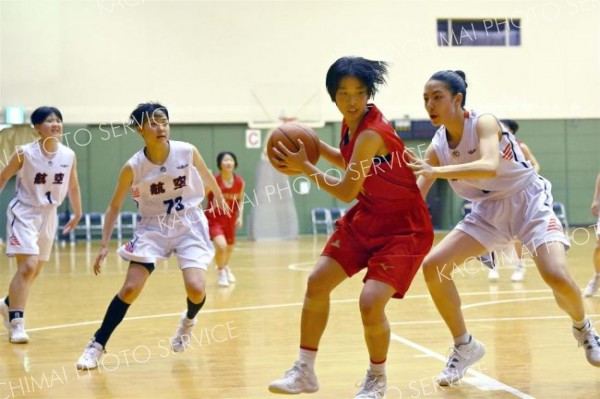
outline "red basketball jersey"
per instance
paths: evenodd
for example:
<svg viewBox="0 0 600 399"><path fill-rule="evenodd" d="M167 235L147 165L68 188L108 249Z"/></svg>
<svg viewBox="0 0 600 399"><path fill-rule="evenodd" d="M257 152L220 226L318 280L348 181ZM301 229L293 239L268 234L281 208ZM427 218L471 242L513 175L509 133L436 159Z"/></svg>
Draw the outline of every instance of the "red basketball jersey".
<svg viewBox="0 0 600 399"><path fill-rule="evenodd" d="M407 166L403 155L405 148L404 144L394 129L374 104L369 104L367 113L363 117L355 133L349 138L349 130L345 122L342 124L340 149L346 164L347 172L358 176L357 173L365 173L367 177L364 181L362 189L357 198L359 202L375 213L399 211L407 206L418 207L426 207L416 184L416 178L411 169ZM357 139L361 133L367 130L376 131L382 138L389 152L386 157L375 157L369 170L363 170L361 165L348 165ZM406 200L410 200L410 206Z"/></svg>
<svg viewBox="0 0 600 399"><path fill-rule="evenodd" d="M243 200L242 195L243 195L242 191L244 186L244 181L241 176L234 174L233 184L229 187L225 185L223 180L221 174L217 174L215 178L226 202L228 207L232 212L232 219L236 219L239 213L239 206ZM207 209L210 209L213 201L214 195L211 191L208 195L208 205Z"/></svg>

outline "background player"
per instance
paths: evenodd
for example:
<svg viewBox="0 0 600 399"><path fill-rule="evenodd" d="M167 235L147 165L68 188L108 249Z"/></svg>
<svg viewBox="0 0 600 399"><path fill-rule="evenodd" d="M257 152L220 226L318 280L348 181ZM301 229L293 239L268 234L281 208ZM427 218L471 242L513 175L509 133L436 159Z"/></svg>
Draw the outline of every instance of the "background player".
<svg viewBox="0 0 600 399"><path fill-rule="evenodd" d="M200 207L204 193L204 183L214 194L216 203L222 203L223 199L219 188L197 149L191 144L170 140L169 114L166 107L158 103L142 103L131 113L131 120L144 141L145 147L130 158L122 168L113 196L106 213L100 250L94 265L94 273L100 273L102 263L108 252L108 244L121 207L129 191L136 202L141 219L136 228L133 239L118 250L119 255L130 262L124 284L107 309L102 324L90 341L76 364L79 369L93 369L98 367L98 362L112 333L123 319L129 307L141 292L157 261L168 257L174 253L181 269L187 296L187 310L183 312L175 334L171 341L172 349L176 352L184 351L189 340L192 327L196 322L196 315L205 303L205 272L214 254L214 249L208 235L207 221Z"/></svg>
<svg viewBox="0 0 600 399"><path fill-rule="evenodd" d="M57 207L61 205L67 193L74 212L70 220L63 228L63 233L68 233L76 227L82 215L81 200L75 153L60 142L63 132L63 118L61 112L55 107L42 106L33 111L30 121L40 136L40 140L18 147L0 174L0 191L4 188L7 182L12 176L17 175L17 195L9 204L7 212L7 255L17 257L17 270L10 284L8 296L0 300L0 311L9 334L9 340L13 343L25 343L29 341L29 337L24 328L24 312L31 284L49 259L57 228Z"/></svg>
<svg viewBox="0 0 600 399"><path fill-rule="evenodd" d="M233 249L235 241L235 229L243 227L243 200L245 183L241 176L234 173L238 165L237 158L234 153L227 151L217 154L217 164L220 172L214 177L222 193L228 207L231 213L227 215L217 211L213 208L212 203L214 196L212 192L208 192L207 199L208 204L205 214L209 223L209 234L215 248L215 262L217 266L218 274L218 285L222 287L227 287L230 283L234 283L236 279L229 266L229 262Z"/></svg>
<svg viewBox="0 0 600 399"><path fill-rule="evenodd" d="M301 317L300 357L281 379L272 382L269 386L270 392L283 393L317 392L318 386L314 365L320 340L327 324L330 304L330 293L342 282L361 270L367 268L359 303L365 337L371 365L355 399L382 398L387 386L385 367L390 339L390 328L384 310L390 298L404 296L433 240L433 232L428 209L417 188L415 176L403 161L404 145L394 130L375 105L367 103L376 93L379 85L384 84L388 64L359 57L344 57L337 60L328 70L326 80L327 91L343 116L340 146L339 150L320 141L320 152L327 161L345 171L341 179L324 173L308 161L305 148L299 140L300 151L292 153L282 145L274 150L281 159L280 166L300 171L314 180L318 186L342 201L359 200L336 224L337 229L329 239L308 280Z"/></svg>

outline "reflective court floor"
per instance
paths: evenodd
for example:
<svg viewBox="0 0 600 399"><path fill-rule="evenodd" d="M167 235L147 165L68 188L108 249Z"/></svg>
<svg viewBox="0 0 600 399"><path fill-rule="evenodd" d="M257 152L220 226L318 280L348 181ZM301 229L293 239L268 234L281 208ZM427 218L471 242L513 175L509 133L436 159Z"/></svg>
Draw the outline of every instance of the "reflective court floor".
<svg viewBox="0 0 600 399"><path fill-rule="evenodd" d="M23 345L10 344L5 329L0 331L0 398L154 398L261 399L282 397L268 392L268 382L282 376L297 357L300 313L306 279L327 237L303 237L296 241L260 242L238 240L230 265L239 282L227 288L217 288L215 268L208 270L206 305L199 315L190 346L185 353L173 353L168 344L186 304L182 278L174 259L159 264L143 291L109 341L106 353L98 370L78 372L73 365L99 324L109 303L122 284L127 265L114 254L115 240L101 276L94 276L92 266L98 244L56 245L52 258L33 285L26 311L26 327L32 341ZM393 333L388 360L388 399L418 398L600 398L600 370L589 365L571 333L569 318L556 306L551 291L544 284L530 259L526 259L526 274L523 283L511 283L511 262L501 265L499 282L489 283L486 268L475 260L458 269L454 276L462 296L464 312L470 332L486 345L487 353L459 384L443 389L434 382L443 367L452 340L433 305L419 271L405 300L392 300L386 309ZM369 364L364 342L357 299L362 285L362 273L342 284L333 294L329 324L322 341L316 365L321 390L314 394L297 396L301 398L353 398ZM568 255L569 268L582 290L592 274L593 230L570 230L573 246ZM4 256L0 264L0 297L4 296L17 264ZM584 299L586 310L593 322L600 322L600 296Z"/></svg>

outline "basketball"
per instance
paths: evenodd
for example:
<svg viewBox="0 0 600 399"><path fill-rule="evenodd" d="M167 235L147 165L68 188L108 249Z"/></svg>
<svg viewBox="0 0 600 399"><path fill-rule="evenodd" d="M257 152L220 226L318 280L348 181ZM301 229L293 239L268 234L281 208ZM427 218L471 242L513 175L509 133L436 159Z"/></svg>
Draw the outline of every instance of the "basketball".
<svg viewBox="0 0 600 399"><path fill-rule="evenodd" d="M282 173L289 175L301 174L299 171L286 168L281 168L274 163L273 159L278 159L277 154L273 151L273 147L279 148L277 143L282 142L290 151L295 152L299 151L298 139L300 139L304 145L307 155L309 161L314 164L318 161L320 154L319 148L320 142L316 132L311 128L303 124L295 122L288 122L274 129L269 138L267 144L267 153L269 160L275 169Z"/></svg>

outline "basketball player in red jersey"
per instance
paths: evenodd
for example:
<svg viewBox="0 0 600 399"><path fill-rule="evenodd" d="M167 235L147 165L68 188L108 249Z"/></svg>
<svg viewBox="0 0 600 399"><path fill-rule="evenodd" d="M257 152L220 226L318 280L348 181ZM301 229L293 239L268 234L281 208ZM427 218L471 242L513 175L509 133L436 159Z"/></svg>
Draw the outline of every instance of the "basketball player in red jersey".
<svg viewBox="0 0 600 399"><path fill-rule="evenodd" d="M316 392L319 388L314 368L318 346L328 320L331 293L340 283L363 269L367 269L359 302L365 337L371 365L355 399L383 398L387 387L385 367L390 338L390 328L384 310L391 297L403 298L433 241L433 231L427 207L419 192L414 175L404 161L404 144L376 106L367 102L376 94L379 85L384 84L388 64L359 57L342 57L329 68L326 79L327 91L343 116L340 149L334 148L320 141L320 153L329 163L344 170L342 177L335 177L322 171L308 161L303 144L298 140L299 151L294 153L281 144L275 149L281 166L300 171L314 180L319 188L346 202L359 200L336 224L336 230L330 238L308 280L302 312L299 358L281 379L272 382L269 386L270 392L291 394Z"/></svg>
<svg viewBox="0 0 600 399"><path fill-rule="evenodd" d="M235 241L235 232L236 228L241 228L243 224L243 199L245 183L241 176L234 173L238 165L237 158L233 152L225 151L218 154L217 159L217 163L220 173L215 176L217 182L229 209L232 214L226 215L221 212L214 211L212 206L213 196L212 191L208 195L208 205L205 214L209 222L209 234L215 248L215 260L218 271L218 285L222 287L226 287L235 282L236 280L228 265Z"/></svg>

